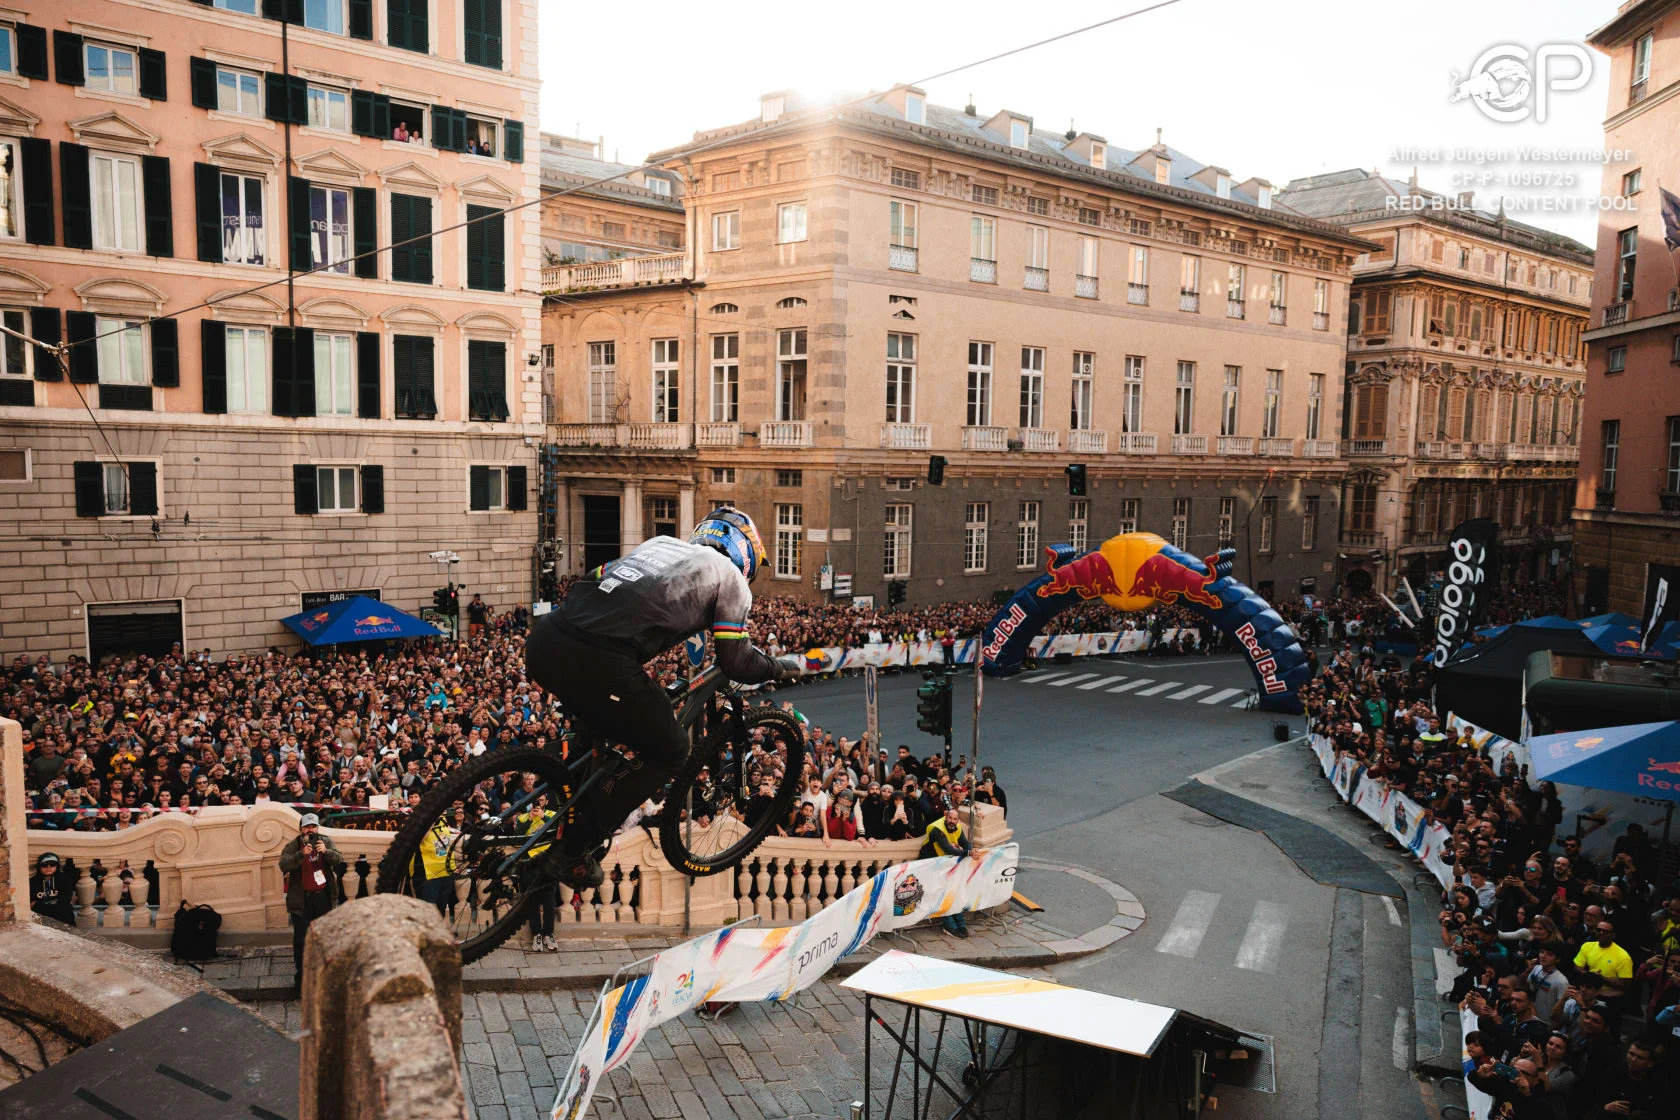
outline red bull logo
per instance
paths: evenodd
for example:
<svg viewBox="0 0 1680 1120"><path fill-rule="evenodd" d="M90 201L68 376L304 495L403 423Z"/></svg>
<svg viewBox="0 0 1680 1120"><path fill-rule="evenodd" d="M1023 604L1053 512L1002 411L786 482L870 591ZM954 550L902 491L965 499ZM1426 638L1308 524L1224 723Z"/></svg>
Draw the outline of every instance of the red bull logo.
<svg viewBox="0 0 1680 1120"><path fill-rule="evenodd" d="M1037 589L1036 594L1045 598L1076 591L1084 600L1122 593L1108 558L1099 551L1090 552L1058 565L1054 550L1046 549L1047 559L1046 571L1051 580Z"/></svg>
<svg viewBox="0 0 1680 1120"><path fill-rule="evenodd" d="M995 663L997 657L1010 638L1026 619L1026 613L1019 604L1011 604L1007 615L997 623L992 640L981 650L981 662L991 661Z"/></svg>
<svg viewBox="0 0 1680 1120"><path fill-rule="evenodd" d="M375 627L389 625L395 620L391 617L384 617L376 615L371 615L364 618L354 620L354 625L358 627Z"/></svg>
<svg viewBox="0 0 1680 1120"><path fill-rule="evenodd" d="M1676 776L1680 776L1680 761L1661 761L1648 757L1647 772L1639 775L1637 781L1639 787L1671 792L1680 789L1680 782L1656 777L1651 772Z"/></svg>
<svg viewBox="0 0 1680 1120"><path fill-rule="evenodd" d="M1234 632L1253 663L1255 671L1259 677L1265 692L1269 694L1286 691L1289 686L1276 675L1277 664L1275 659L1261 644L1258 640L1255 628L1252 623L1246 623Z"/></svg>
<svg viewBox="0 0 1680 1120"><path fill-rule="evenodd" d="M306 630L312 630L326 622L330 617L327 612L320 612L304 620L300 623L301 627Z"/></svg>
<svg viewBox="0 0 1680 1120"><path fill-rule="evenodd" d="M1206 574L1202 573L1162 551L1147 558L1139 565L1127 594L1135 596L1147 596L1165 605L1193 603L1214 611L1222 609L1224 605L1219 596L1209 589L1218 581L1213 557L1205 560Z"/></svg>

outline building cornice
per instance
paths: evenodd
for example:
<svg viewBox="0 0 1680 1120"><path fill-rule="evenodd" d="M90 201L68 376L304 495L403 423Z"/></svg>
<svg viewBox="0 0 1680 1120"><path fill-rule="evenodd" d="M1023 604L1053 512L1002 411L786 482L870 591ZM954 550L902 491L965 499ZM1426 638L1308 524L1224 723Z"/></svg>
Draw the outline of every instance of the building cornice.
<svg viewBox="0 0 1680 1120"><path fill-rule="evenodd" d="M1419 281L1439 284L1489 299L1495 298L1513 303L1524 300L1540 304L1564 314L1576 316L1585 321L1590 319L1591 307L1587 304L1567 303L1555 298L1539 294L1484 284L1420 266L1409 266L1402 269L1378 272L1364 272L1354 275L1354 285L1356 289L1362 286Z"/></svg>
<svg viewBox="0 0 1680 1120"><path fill-rule="evenodd" d="M1672 9L1676 0L1635 0L1625 6L1610 20L1586 36L1586 42L1602 51L1608 53L1636 32L1643 29Z"/></svg>

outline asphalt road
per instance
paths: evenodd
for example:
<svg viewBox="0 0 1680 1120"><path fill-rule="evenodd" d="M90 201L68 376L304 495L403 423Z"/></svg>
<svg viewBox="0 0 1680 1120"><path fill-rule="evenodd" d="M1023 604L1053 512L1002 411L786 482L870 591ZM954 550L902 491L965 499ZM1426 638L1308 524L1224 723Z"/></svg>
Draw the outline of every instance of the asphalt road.
<svg viewBox="0 0 1680 1120"><path fill-rule="evenodd" d="M1159 795L1197 776L1323 826L1333 798L1296 745L1278 746L1272 728L1281 718L1298 734L1301 720L1238 708L1253 681L1239 656L1209 658L1088 660L985 683L980 760L996 767L1023 857L1088 867L1136 893L1148 915L1139 931L1102 953L1052 969L1047 974L1061 982L1185 1009L1274 1040L1275 1093L1228 1087L1221 1093L1219 1116L1275 1120L1315 1115L1426 1120L1439 1106L1428 1087L1407 1070L1413 1048L1411 951L1405 904L1311 879L1265 837ZM861 684L852 680L814 683L781 695L826 730L856 738L865 724ZM915 730L917 674L881 676L879 726L890 754L901 741L923 756L938 748L938 741ZM1070 932L1089 928L1102 903L1066 886L1067 876L1023 870L1017 886L1046 907L1045 919ZM972 677L959 677L955 754L971 753Z"/></svg>

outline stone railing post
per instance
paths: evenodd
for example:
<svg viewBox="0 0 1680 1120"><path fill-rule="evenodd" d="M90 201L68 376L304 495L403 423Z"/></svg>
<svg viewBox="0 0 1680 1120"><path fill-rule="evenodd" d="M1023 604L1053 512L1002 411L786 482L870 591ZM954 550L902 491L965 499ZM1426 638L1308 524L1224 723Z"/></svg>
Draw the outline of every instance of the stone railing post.
<svg viewBox="0 0 1680 1120"><path fill-rule="evenodd" d="M460 953L453 934L432 905L405 895L377 895L348 903L312 923L305 950L302 990L303 1036L301 1043L299 1115L301 1120L461 1120L468 1116L459 1063L462 1030Z"/></svg>
<svg viewBox="0 0 1680 1120"><path fill-rule="evenodd" d="M28 920L30 915L28 862L24 792L24 766L20 726L16 721L0 719L0 926L19 919Z"/></svg>

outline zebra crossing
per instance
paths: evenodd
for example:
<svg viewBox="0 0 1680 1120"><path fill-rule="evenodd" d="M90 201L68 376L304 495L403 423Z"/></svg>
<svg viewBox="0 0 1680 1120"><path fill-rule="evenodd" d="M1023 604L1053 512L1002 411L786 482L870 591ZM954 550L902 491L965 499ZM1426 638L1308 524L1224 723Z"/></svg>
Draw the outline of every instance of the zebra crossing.
<svg viewBox="0 0 1680 1120"><path fill-rule="evenodd" d="M1254 901L1234 958L1234 967L1246 971L1270 974L1276 973L1290 919L1288 907L1269 900ZM1190 889L1181 901L1171 922L1155 946L1156 952L1196 960L1220 910L1222 894Z"/></svg>
<svg viewBox="0 0 1680 1120"><path fill-rule="evenodd" d="M1138 696L1177 701L1193 700L1204 705L1227 705L1235 710L1248 708L1251 689L1234 687L1218 688L1205 684L1188 684L1181 680L1168 680L1091 672L1053 671L1032 673L1019 678L1019 684L1026 685L1041 684L1048 688L1072 687L1079 691L1099 691L1111 694L1134 693Z"/></svg>

